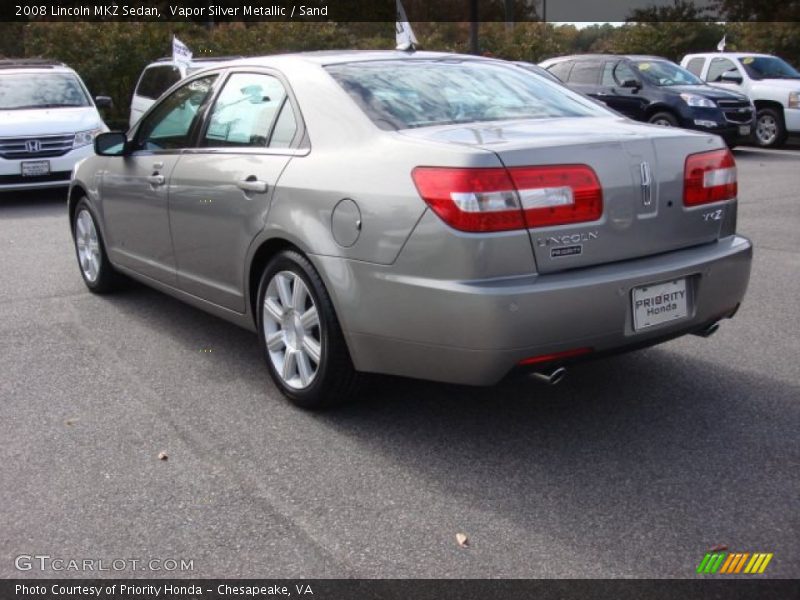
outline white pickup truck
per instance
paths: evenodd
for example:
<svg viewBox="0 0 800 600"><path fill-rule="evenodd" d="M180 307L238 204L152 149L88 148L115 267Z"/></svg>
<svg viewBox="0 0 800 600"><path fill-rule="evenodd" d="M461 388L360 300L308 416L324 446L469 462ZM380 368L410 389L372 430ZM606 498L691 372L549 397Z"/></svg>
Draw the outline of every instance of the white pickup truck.
<svg viewBox="0 0 800 600"><path fill-rule="evenodd" d="M681 65L711 85L740 92L746 94L756 106L757 116L755 138L761 147L778 147L784 142L789 134L800 134L800 72L778 57L765 54L734 52L713 52L715 53L690 54L683 57Z"/></svg>

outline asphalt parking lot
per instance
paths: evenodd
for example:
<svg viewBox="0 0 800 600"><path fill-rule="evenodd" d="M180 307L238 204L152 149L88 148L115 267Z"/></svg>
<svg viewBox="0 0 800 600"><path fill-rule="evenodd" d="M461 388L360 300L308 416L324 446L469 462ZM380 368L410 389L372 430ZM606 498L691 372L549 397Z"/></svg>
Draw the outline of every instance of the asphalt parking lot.
<svg viewBox="0 0 800 600"><path fill-rule="evenodd" d="M800 577L800 202L800 149L736 151L740 186L739 231L753 239L756 249L749 294L738 315L709 340L689 336L649 350L575 366L559 387L515 380L485 390L382 377L366 401L316 415L292 407L275 391L261 362L255 335L136 284L113 296L93 297L81 281L71 245L62 193L6 194L0 202L0 577L112 576L263 577L531 577L692 577L706 550L722 544L731 551L775 553L764 577ZM15 570L16 556L45 555L60 559L191 559L193 570L94 573ZM468 535L468 548L456 544L456 533Z"/></svg>

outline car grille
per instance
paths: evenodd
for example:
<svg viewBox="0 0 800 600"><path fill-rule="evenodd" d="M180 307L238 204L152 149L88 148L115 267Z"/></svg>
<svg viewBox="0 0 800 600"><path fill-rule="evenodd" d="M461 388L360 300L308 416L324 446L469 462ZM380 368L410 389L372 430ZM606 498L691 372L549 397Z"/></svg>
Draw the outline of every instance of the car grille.
<svg viewBox="0 0 800 600"><path fill-rule="evenodd" d="M61 156L72 150L74 135L41 136L12 138L0 138L0 156L6 159L21 159L54 157Z"/></svg>
<svg viewBox="0 0 800 600"><path fill-rule="evenodd" d="M63 181L66 185L70 181L71 175L71 171L60 171L56 172L52 172L46 175L36 176L8 175L0 175L0 188L4 185L27 184L53 182L59 182Z"/></svg>
<svg viewBox="0 0 800 600"><path fill-rule="evenodd" d="M752 108L749 102L744 100L720 100L716 102L723 113L727 121L734 123L742 124L751 122L753 115Z"/></svg>

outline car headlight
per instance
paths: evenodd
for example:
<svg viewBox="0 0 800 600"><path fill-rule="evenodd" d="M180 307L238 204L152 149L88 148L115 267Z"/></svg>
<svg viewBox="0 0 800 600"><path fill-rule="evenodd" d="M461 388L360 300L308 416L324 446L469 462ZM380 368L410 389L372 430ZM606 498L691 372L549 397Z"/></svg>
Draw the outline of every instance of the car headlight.
<svg viewBox="0 0 800 600"><path fill-rule="evenodd" d="M75 135L72 148L76 149L93 143L94 138L99 134L106 130L102 128L96 128L90 130L78 132Z"/></svg>
<svg viewBox="0 0 800 600"><path fill-rule="evenodd" d="M686 102L688 106L695 107L702 107L713 108L716 106L713 101L705 97L699 95L687 93L680 94L682 99Z"/></svg>
<svg viewBox="0 0 800 600"><path fill-rule="evenodd" d="M792 91L794 92L790 92L788 100L788 108L800 108L800 92L796 91Z"/></svg>

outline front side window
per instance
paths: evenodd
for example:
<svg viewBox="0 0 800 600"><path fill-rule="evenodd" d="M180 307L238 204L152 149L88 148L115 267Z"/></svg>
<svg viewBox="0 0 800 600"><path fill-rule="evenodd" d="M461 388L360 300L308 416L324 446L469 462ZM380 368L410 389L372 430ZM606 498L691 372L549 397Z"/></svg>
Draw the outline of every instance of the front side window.
<svg viewBox="0 0 800 600"><path fill-rule="evenodd" d="M49 72L29 73L0 73L0 110L35 109L91 106L90 101L82 86L75 75L68 73L55 73Z"/></svg>
<svg viewBox="0 0 800 600"><path fill-rule="evenodd" d="M253 73L235 73L229 77L220 93L210 114L208 126L204 136L203 145L207 147L267 147L276 117L283 106L288 104L286 91L278 79L269 75Z"/></svg>
<svg viewBox="0 0 800 600"><path fill-rule="evenodd" d="M414 59L416 60L381 61L330 65L325 68L377 126L386 130L397 130L438 125L517 119L530 119L556 117L609 116L606 110L583 97L568 90L558 83L534 77L513 65L462 59L446 60Z"/></svg>
<svg viewBox="0 0 800 600"><path fill-rule="evenodd" d="M707 81L712 82L722 82L722 74L728 72L733 72L734 74L738 74L738 70L735 64L731 61L725 58L714 58L711 63L707 75Z"/></svg>
<svg viewBox="0 0 800 600"><path fill-rule="evenodd" d="M627 81L637 81L639 79L629 64L624 61L620 61L613 67L612 75L617 85L621 85Z"/></svg>
<svg viewBox="0 0 800 600"><path fill-rule="evenodd" d="M214 74L194 80L180 87L160 102L143 120L137 132L135 145L137 149L150 150L171 150L185 148L189 146L191 129L200 108L209 96L218 75Z"/></svg>

